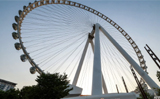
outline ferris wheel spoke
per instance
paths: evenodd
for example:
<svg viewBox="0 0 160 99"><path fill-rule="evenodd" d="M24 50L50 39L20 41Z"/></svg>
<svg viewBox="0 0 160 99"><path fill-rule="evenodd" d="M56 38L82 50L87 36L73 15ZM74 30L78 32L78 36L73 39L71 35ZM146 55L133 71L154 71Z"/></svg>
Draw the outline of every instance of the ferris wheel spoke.
<svg viewBox="0 0 160 99"><path fill-rule="evenodd" d="M61 53L66 50L73 44L76 42L74 42L72 43L68 45L67 45L59 50L57 50L59 51L55 53L57 54L52 55L52 57L55 56L59 55L59 53ZM78 42L78 41L79 40L75 41Z"/></svg>

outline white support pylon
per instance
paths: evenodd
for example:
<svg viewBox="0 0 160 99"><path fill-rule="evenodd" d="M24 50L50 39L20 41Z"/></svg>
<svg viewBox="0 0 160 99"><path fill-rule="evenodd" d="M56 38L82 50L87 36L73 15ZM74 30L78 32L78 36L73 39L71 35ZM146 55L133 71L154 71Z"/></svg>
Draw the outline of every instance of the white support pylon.
<svg viewBox="0 0 160 99"><path fill-rule="evenodd" d="M102 75L102 86L104 93L104 94L108 94L108 92L106 84L104 79L103 72ZM94 45L92 40L90 40L90 43L92 48L93 54L94 52Z"/></svg>
<svg viewBox="0 0 160 99"><path fill-rule="evenodd" d="M75 77L74 77L72 85L75 85L76 86L79 76L83 63L86 53L89 43L89 38L86 43L85 48L84 47L83 53L81 57L81 59L79 63L78 68L76 72Z"/></svg>
<svg viewBox="0 0 160 99"><path fill-rule="evenodd" d="M95 40L94 53L94 57L93 68L93 72L92 87L92 95L101 95L102 93L102 80L101 65L101 59L100 50L100 46L99 31L99 24L95 24Z"/></svg>
<svg viewBox="0 0 160 99"><path fill-rule="evenodd" d="M103 72L102 74L102 83L104 94L108 94L108 92L106 84L104 79Z"/></svg>
<svg viewBox="0 0 160 99"><path fill-rule="evenodd" d="M159 86L150 78L146 72L144 72L142 68L135 62L123 48L113 39L110 35L103 27L99 25L100 29L104 34L112 43L124 57L133 67L139 74L146 82L152 89L153 90L154 90L156 94L156 89L154 88L159 88Z"/></svg>

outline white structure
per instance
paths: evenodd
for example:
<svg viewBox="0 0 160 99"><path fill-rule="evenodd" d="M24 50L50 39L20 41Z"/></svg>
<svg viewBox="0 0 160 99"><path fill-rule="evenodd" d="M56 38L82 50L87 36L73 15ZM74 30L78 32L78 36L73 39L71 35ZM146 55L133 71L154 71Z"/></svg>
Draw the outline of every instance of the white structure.
<svg viewBox="0 0 160 99"><path fill-rule="evenodd" d="M16 83L15 83L1 79L0 80L0 90L5 91L10 90L8 89L13 89L16 85Z"/></svg>
<svg viewBox="0 0 160 99"><path fill-rule="evenodd" d="M82 92L82 88L78 87L74 85L69 85L70 87L68 88L72 88L74 89L70 91L68 96L65 97L73 97L80 96Z"/></svg>
<svg viewBox="0 0 160 99"><path fill-rule="evenodd" d="M61 98L64 99L137 99L136 95L133 93L124 93L116 94L118 93L114 93L110 94L106 94L100 95L86 96L81 97L67 98Z"/></svg>

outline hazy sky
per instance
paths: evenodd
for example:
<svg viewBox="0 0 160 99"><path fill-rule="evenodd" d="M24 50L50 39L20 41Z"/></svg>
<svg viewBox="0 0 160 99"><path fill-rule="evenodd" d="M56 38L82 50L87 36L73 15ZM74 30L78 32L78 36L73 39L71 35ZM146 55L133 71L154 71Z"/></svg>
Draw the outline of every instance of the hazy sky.
<svg viewBox="0 0 160 99"><path fill-rule="evenodd" d="M160 84L157 80L156 76L156 72L158 69L156 65L152 60L145 50L144 48L145 44L148 44L156 54L160 59L160 57L160 24L160 0L72 0L81 3L90 7L104 14L110 18L122 27L132 38L136 43L140 49L143 55L147 65L149 74L153 80L157 82L158 86ZM22 86L24 86L36 84L35 80L34 80L38 74L32 75L30 74L29 69L32 66L27 62L23 63L20 59L20 55L22 54L22 51L18 51L14 48L14 44L16 41L12 37L11 33L13 32L12 25L15 21L13 16L18 15L18 10L22 10L22 9L24 5L28 5L29 2L33 2L35 0L0 0L0 14L1 12L0 21L0 30L1 28L0 35L0 78L3 79L17 83L17 88L22 88Z"/></svg>

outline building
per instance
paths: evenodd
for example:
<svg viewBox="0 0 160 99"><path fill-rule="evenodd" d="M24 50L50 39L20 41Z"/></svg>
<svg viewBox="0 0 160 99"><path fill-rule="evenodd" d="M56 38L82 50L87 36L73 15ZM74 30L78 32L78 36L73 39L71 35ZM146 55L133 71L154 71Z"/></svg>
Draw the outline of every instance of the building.
<svg viewBox="0 0 160 99"><path fill-rule="evenodd" d="M8 89L13 89L16 85L16 83L15 83L1 79L0 80L0 90L5 91L10 90Z"/></svg>

